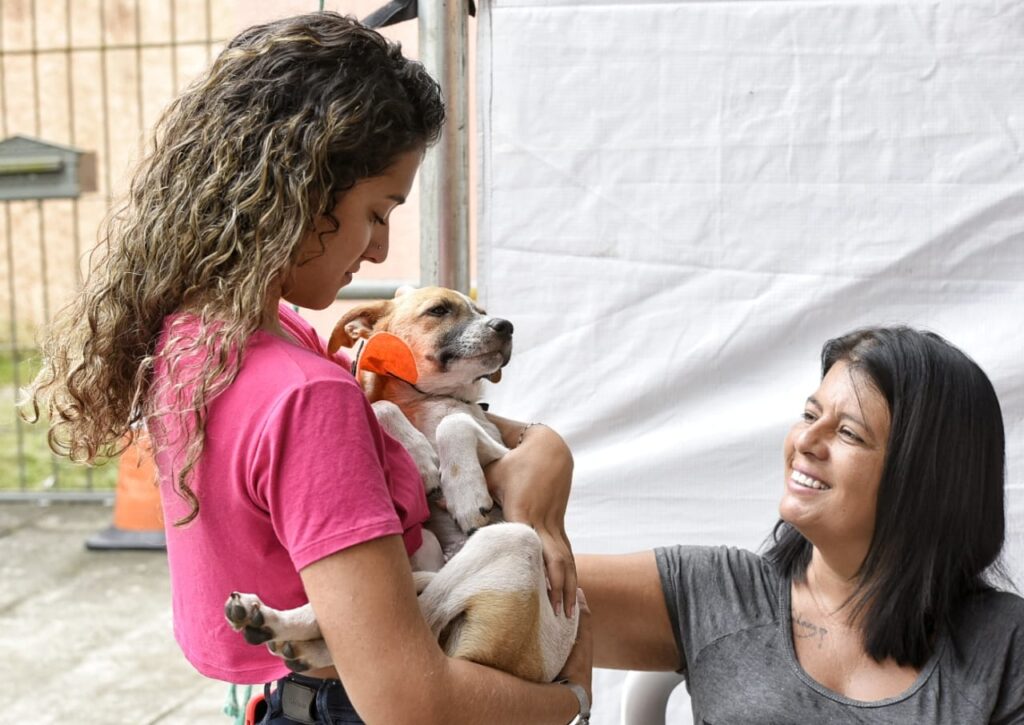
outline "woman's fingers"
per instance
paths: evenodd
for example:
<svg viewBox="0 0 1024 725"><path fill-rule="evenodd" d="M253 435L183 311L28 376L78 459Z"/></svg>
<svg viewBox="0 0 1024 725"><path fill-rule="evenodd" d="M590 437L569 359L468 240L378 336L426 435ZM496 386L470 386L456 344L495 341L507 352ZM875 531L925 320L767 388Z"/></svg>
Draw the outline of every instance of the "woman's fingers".
<svg viewBox="0 0 1024 725"><path fill-rule="evenodd" d="M562 532L553 533L546 529L537 528L537 532L541 539L545 568L549 590L549 598L555 613L564 613L568 616L572 616L576 603L577 578L573 556L568 540Z"/></svg>

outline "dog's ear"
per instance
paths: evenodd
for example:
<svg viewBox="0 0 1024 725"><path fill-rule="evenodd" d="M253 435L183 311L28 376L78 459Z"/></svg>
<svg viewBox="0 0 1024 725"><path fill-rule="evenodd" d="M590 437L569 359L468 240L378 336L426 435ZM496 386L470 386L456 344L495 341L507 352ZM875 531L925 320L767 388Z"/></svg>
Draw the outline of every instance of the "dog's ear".
<svg viewBox="0 0 1024 725"><path fill-rule="evenodd" d="M342 347L351 347L357 339L369 337L373 333L377 322L392 308L392 303L389 299L357 306L348 311L336 324L331 334L328 346L328 352L332 354Z"/></svg>

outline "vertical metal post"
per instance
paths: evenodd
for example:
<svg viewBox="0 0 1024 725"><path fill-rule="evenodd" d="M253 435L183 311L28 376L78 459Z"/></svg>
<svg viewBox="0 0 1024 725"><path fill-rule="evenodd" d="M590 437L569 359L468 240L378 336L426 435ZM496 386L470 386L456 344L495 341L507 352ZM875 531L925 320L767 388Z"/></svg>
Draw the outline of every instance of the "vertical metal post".
<svg viewBox="0 0 1024 725"><path fill-rule="evenodd" d="M470 289L469 254L469 228L467 52L467 0L418 0L420 58L433 77L440 83L446 104L446 120L440 140L427 154L420 172L421 210L421 249L420 276L422 284L446 286L467 293Z"/></svg>

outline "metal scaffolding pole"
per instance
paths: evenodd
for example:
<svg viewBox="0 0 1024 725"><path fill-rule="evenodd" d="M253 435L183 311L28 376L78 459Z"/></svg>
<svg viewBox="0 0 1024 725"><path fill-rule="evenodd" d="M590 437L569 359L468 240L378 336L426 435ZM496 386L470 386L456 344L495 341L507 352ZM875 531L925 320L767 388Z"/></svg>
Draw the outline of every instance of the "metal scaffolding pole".
<svg viewBox="0 0 1024 725"><path fill-rule="evenodd" d="M446 103L446 120L440 140L427 154L420 172L421 208L421 257L420 270L421 284L446 286L467 293L470 289L469 248L469 198L467 54L467 0L418 0L420 58L430 73L440 84Z"/></svg>

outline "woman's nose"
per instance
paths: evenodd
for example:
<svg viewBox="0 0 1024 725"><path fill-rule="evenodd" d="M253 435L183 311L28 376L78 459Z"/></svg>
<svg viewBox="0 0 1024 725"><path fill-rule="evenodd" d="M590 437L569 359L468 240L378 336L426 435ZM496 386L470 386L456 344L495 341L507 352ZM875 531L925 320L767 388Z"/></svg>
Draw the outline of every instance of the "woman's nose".
<svg viewBox="0 0 1024 725"><path fill-rule="evenodd" d="M818 459L823 459L828 457L828 448L825 434L825 430L820 420L817 420L800 431L796 439L796 448L802 454L812 456Z"/></svg>
<svg viewBox="0 0 1024 725"><path fill-rule="evenodd" d="M389 228L387 224L377 226L372 234L370 244L363 256L373 263L379 264L385 261L389 252Z"/></svg>

